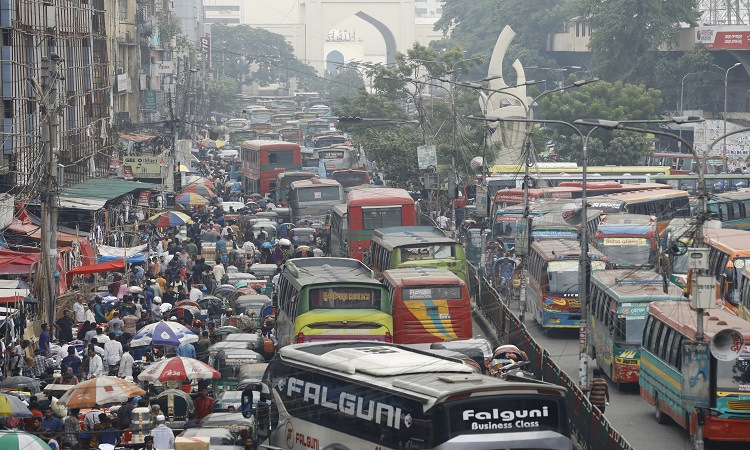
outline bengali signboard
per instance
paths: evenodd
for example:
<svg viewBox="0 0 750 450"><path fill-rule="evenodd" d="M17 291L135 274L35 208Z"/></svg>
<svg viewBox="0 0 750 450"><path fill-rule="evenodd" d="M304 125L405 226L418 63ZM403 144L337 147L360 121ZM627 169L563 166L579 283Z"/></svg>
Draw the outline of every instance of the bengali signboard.
<svg viewBox="0 0 750 450"><path fill-rule="evenodd" d="M123 158L123 165L131 167L132 174L131 176L135 178L161 178L161 166L164 162L163 158L155 156L127 156Z"/></svg>
<svg viewBox="0 0 750 450"><path fill-rule="evenodd" d="M696 27L695 43L703 45L705 48L714 50L741 49L750 49L750 28L744 25L726 25L724 26L712 26Z"/></svg>
<svg viewBox="0 0 750 450"><path fill-rule="evenodd" d="M417 147L418 159L418 168L421 170L425 170L431 167L436 168L437 164L436 145L423 145Z"/></svg>
<svg viewBox="0 0 750 450"><path fill-rule="evenodd" d="M157 106L157 91L153 90L144 91L143 110L144 113L152 113L156 112Z"/></svg>

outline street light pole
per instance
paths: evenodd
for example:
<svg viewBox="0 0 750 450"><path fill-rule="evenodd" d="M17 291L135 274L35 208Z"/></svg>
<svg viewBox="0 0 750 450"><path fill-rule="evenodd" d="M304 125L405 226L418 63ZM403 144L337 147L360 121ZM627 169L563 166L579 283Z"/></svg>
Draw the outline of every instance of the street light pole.
<svg viewBox="0 0 750 450"><path fill-rule="evenodd" d="M728 72L732 69L742 65L739 62L726 69L725 73L724 90L724 98L723 129L723 133L724 137L723 144L723 160L724 172L728 174L727 151L726 145L727 125L727 120L728 98Z"/></svg>
<svg viewBox="0 0 750 450"><path fill-rule="evenodd" d="M688 76L692 75L699 74L699 72L691 72L682 77L681 83L680 96L679 106L680 114L684 114L684 105L683 101L684 95L684 86L685 80ZM680 126L679 133L680 138L682 138L682 126ZM680 141L680 149L682 149L682 144Z"/></svg>

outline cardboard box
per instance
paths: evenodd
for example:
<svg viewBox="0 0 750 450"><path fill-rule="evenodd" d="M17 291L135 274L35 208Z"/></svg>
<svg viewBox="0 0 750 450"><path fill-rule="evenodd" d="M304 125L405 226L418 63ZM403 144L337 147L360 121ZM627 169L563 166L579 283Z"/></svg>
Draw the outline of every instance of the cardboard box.
<svg viewBox="0 0 750 450"><path fill-rule="evenodd" d="M210 437L175 437L175 450L210 450L209 441L210 443Z"/></svg>

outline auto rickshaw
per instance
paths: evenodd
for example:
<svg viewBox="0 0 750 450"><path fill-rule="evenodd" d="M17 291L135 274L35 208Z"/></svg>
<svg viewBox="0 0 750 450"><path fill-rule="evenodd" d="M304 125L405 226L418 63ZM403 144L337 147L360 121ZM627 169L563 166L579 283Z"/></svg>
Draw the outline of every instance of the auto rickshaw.
<svg viewBox="0 0 750 450"><path fill-rule="evenodd" d="M315 245L316 232L313 228L299 227L293 229L289 231L289 239L296 249L297 246L306 246L311 247Z"/></svg>
<svg viewBox="0 0 750 450"><path fill-rule="evenodd" d="M296 248L294 252L294 258L298 258L313 257L314 255L313 250L310 246L302 245L297 247Z"/></svg>
<svg viewBox="0 0 750 450"><path fill-rule="evenodd" d="M216 355L213 362L213 367L220 372L221 378L213 380L215 392L234 389L240 380L240 368L247 364L265 363L263 356L251 350L231 348L233 349L222 349Z"/></svg>

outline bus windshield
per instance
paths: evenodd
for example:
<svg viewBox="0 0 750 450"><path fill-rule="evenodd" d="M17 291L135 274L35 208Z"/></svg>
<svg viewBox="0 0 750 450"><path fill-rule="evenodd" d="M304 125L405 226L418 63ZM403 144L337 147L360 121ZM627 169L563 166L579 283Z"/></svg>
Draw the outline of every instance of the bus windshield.
<svg viewBox="0 0 750 450"><path fill-rule="evenodd" d="M547 266L547 291L553 295L565 295L578 294L579 278L579 260L560 260L558 261L550 261ZM605 269L605 263L602 261L591 261L591 270L601 270Z"/></svg>
<svg viewBox="0 0 750 450"><path fill-rule="evenodd" d="M672 259L672 272L675 274L687 275L688 271L688 263L689 261L688 252L683 253L685 254L679 255L674 255L670 256Z"/></svg>
<svg viewBox="0 0 750 450"><path fill-rule="evenodd" d="M381 307L381 294L380 290L367 288L347 287L326 287L311 289L309 295L309 309L375 309L379 310Z"/></svg>
<svg viewBox="0 0 750 450"><path fill-rule="evenodd" d="M616 333L616 341L621 344L632 345L640 345L642 341L643 333L646 323L647 315L638 315L618 314L618 321ZM633 311L639 310L647 314L647 309L644 307L631 308Z"/></svg>
<svg viewBox="0 0 750 450"><path fill-rule="evenodd" d="M402 209L400 205L396 207L362 207L363 225L363 229L372 229L397 226L402 226Z"/></svg>
<svg viewBox="0 0 750 450"><path fill-rule="evenodd" d="M318 152L319 158L326 159L326 160L335 159L343 159L345 155L345 154L344 150L327 150L325 151L320 151Z"/></svg>
<svg viewBox="0 0 750 450"><path fill-rule="evenodd" d="M462 297L461 288L458 286L452 287L433 287L403 288L403 298L405 301L412 300L423 301L421 300L446 299L461 299Z"/></svg>
<svg viewBox="0 0 750 450"><path fill-rule="evenodd" d="M642 266L653 265L655 257L655 252L652 248L648 239L644 238L624 237L605 237L598 240L597 244L597 249L607 256L609 260L615 262L620 266Z"/></svg>
<svg viewBox="0 0 750 450"><path fill-rule="evenodd" d="M517 235L517 220L519 216L497 216L494 227L494 235L500 237L511 237L515 238Z"/></svg>
<svg viewBox="0 0 750 450"><path fill-rule="evenodd" d="M356 172L342 173L334 172L333 179L339 182L342 186L347 187L352 187L357 186L363 184L367 181L367 174L364 172Z"/></svg>
<svg viewBox="0 0 750 450"><path fill-rule="evenodd" d="M454 248L454 244L447 244L443 245L435 245L419 246L401 247L402 261L429 260L438 259L455 258Z"/></svg>
<svg viewBox="0 0 750 450"><path fill-rule="evenodd" d="M716 381L717 391L742 392L750 392L750 357L741 357L733 361L717 361L717 379Z"/></svg>
<svg viewBox="0 0 750 450"><path fill-rule="evenodd" d="M319 201L326 201L339 200L341 195L338 186L315 186L308 188L295 190L297 199L298 202Z"/></svg>

